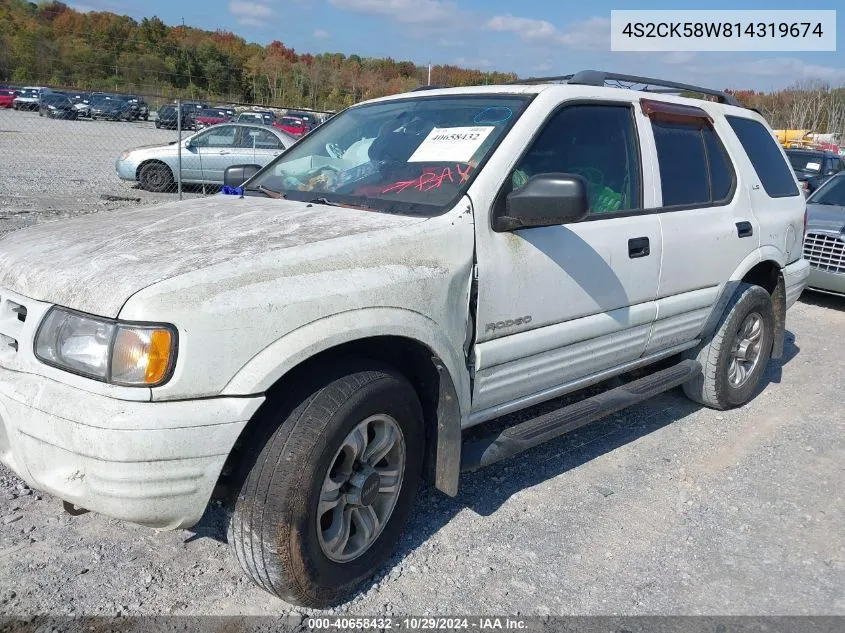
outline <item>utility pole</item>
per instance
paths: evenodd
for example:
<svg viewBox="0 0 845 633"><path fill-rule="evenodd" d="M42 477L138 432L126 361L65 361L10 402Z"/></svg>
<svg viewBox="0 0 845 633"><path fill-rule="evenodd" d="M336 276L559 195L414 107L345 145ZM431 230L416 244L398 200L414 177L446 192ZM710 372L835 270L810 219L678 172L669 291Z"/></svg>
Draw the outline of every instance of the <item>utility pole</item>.
<svg viewBox="0 0 845 633"><path fill-rule="evenodd" d="M431 80L432 66L431 62L429 62L428 69L428 84L430 87L431 83Z"/></svg>

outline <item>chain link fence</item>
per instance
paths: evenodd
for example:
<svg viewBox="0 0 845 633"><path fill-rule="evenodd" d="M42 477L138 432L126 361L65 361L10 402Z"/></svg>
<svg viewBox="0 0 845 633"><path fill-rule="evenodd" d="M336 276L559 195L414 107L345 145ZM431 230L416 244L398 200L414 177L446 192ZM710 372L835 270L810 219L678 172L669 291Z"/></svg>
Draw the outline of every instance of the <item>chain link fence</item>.
<svg viewBox="0 0 845 633"><path fill-rule="evenodd" d="M19 86L0 86L0 234L46 220L119 207L152 204L219 193L225 168L236 164L266 165L297 139L323 123L332 113L311 110L270 107L254 104L172 100L155 94L91 93L46 86Z"/></svg>

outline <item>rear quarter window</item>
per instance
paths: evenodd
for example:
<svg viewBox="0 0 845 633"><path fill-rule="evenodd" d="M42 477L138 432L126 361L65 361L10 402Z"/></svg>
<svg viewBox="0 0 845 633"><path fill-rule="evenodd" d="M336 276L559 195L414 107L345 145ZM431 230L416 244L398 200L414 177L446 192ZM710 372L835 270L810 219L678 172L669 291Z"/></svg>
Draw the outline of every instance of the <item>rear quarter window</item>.
<svg viewBox="0 0 845 633"><path fill-rule="evenodd" d="M800 193L795 183L792 170L784 159L781 151L775 139L766 127L759 122L752 119L726 115L726 119L734 131L748 156L765 191L771 198L798 196Z"/></svg>

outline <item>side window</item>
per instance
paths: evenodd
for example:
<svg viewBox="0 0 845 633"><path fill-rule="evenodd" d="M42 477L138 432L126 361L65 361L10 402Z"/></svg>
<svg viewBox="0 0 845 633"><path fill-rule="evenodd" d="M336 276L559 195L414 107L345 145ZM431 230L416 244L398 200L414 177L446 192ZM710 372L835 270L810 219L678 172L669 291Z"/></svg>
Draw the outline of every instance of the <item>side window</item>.
<svg viewBox="0 0 845 633"><path fill-rule="evenodd" d="M242 138L241 147L245 148L268 149L284 149L278 137L268 130L244 128L244 133Z"/></svg>
<svg viewBox="0 0 845 633"><path fill-rule="evenodd" d="M760 181L769 197L781 197L796 196L800 194L795 182L793 172L785 160L779 147L774 137L765 126L755 120L732 116L726 116L727 120L735 132L751 162Z"/></svg>
<svg viewBox="0 0 845 633"><path fill-rule="evenodd" d="M657 150L664 207L680 206L713 205L725 202L732 191L734 179L734 172L726 152L714 129L702 119L688 122L651 121Z"/></svg>
<svg viewBox="0 0 845 633"><path fill-rule="evenodd" d="M215 147L228 148L234 147L236 143L236 126L214 126L205 133L201 135L192 142L193 145L199 147L207 147L211 148Z"/></svg>
<svg viewBox="0 0 845 633"><path fill-rule="evenodd" d="M710 195L708 178L707 159L700 127L696 125L652 122L652 126L657 150L663 197L663 206L710 204Z"/></svg>
<svg viewBox="0 0 845 633"><path fill-rule="evenodd" d="M509 189L517 190L532 176L544 173L568 173L582 175L589 183L590 213L597 214L642 209L639 153L632 108L626 105L574 105L563 108L548 122L512 174Z"/></svg>

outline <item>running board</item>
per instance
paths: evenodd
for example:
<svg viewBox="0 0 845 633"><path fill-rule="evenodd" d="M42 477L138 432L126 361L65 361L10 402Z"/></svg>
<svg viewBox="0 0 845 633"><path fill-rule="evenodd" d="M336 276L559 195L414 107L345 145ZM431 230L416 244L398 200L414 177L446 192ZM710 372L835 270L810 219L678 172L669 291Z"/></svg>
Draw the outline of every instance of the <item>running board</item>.
<svg viewBox="0 0 845 633"><path fill-rule="evenodd" d="M594 396L511 427L497 434L464 443L461 454L461 468L463 472L473 471L537 446L613 413L643 401L689 381L702 371L699 361L685 360L678 364Z"/></svg>

